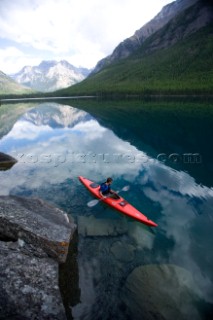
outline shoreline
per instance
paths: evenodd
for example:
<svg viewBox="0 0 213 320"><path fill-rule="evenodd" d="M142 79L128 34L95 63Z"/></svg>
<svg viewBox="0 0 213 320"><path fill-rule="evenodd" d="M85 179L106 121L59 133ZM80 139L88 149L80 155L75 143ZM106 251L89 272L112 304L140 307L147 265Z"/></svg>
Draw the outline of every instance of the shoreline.
<svg viewBox="0 0 213 320"><path fill-rule="evenodd" d="M163 99L172 98L176 99L181 98L179 99L186 98L200 98L211 99L213 98L213 94L122 94L116 93L114 94L104 94L90 95L62 96L58 96L36 97L28 97L4 98L0 98L0 107L2 103L15 102L22 102L33 101L64 100L84 100L88 99L107 100L114 99L116 100L121 99L119 100L125 99L123 100L130 99L155 99L155 98L159 99Z"/></svg>

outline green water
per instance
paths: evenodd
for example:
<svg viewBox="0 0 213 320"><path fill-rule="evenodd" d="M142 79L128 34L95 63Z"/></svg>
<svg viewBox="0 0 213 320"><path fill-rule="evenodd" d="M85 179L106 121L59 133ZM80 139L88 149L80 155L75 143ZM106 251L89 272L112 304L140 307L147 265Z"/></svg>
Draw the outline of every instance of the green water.
<svg viewBox="0 0 213 320"><path fill-rule="evenodd" d="M0 173L0 194L40 197L60 207L71 214L78 226L79 235L78 244L78 285L81 292L80 299L69 298L73 319L122 319L211 319L213 295L212 284L213 280L212 267L213 263L212 210L213 205L212 158L213 106L212 101L178 99L165 101L159 100L93 101L72 101L65 104L48 102L37 104L14 104L0 106L0 151L11 155L18 159L18 163L11 169ZM108 176L114 177L113 188L117 191L128 184L130 190L122 195L138 209L158 224L158 228L149 228L114 211L101 203L91 209L85 204L93 198L77 179L79 174L101 183Z"/></svg>

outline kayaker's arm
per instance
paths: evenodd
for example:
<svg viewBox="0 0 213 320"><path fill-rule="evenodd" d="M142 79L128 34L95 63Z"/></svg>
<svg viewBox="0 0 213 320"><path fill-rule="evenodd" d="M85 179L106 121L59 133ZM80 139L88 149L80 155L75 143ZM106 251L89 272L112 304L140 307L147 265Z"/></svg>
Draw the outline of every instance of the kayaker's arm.
<svg viewBox="0 0 213 320"><path fill-rule="evenodd" d="M100 196L101 194L102 198L106 198L105 194L104 196L103 194L100 190Z"/></svg>

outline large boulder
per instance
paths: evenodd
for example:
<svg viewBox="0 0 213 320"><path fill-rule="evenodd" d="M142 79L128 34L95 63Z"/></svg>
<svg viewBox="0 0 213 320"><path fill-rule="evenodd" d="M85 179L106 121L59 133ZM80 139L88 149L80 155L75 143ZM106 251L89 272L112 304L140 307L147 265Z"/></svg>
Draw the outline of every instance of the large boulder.
<svg viewBox="0 0 213 320"><path fill-rule="evenodd" d="M1 284L0 297L0 319L11 320L29 320L33 319L52 320L62 320L66 319L65 312L58 284L58 263L44 254L39 257L33 256L30 245L20 241L13 242L4 242L0 241L0 280Z"/></svg>
<svg viewBox="0 0 213 320"><path fill-rule="evenodd" d="M153 320L157 319L168 320L174 319L179 320L202 320L196 307L199 296L199 291L196 287L192 274L187 270L175 265L168 265L164 264L162 265L150 265L140 266L134 269L127 279L122 292L122 297L130 311L132 319L137 320L146 319Z"/></svg>
<svg viewBox="0 0 213 320"><path fill-rule="evenodd" d="M63 211L50 205L39 199L24 198L12 196L0 196L0 281L1 285L0 298L0 319L9 320L66 320L67 306L63 303L66 297L66 293L62 291L62 298L60 290L66 290L66 286L62 283L62 279L70 274L62 274L63 270L69 268L69 272L72 273L70 265L66 267L67 262L70 255L72 256L72 250L75 246L76 238L76 225L69 222L69 218ZM74 285L78 288L78 282ZM60 278L59 275L59 267L60 269Z"/></svg>
<svg viewBox="0 0 213 320"><path fill-rule="evenodd" d="M69 244L76 228L74 224L69 223L67 219L67 215L62 211L45 202L40 199L36 199L12 196L0 196L0 238L5 237L15 241L16 240L21 239L39 249L41 249L50 256L60 262L65 262L68 251Z"/></svg>

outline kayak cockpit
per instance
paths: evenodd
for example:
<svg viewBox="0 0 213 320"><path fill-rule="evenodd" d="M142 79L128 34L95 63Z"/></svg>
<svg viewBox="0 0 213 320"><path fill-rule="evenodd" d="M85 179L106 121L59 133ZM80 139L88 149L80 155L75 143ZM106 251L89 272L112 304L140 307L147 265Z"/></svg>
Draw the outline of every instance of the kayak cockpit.
<svg viewBox="0 0 213 320"><path fill-rule="evenodd" d="M94 182L90 184L91 189L92 188L96 188L100 187L100 185Z"/></svg>
<svg viewBox="0 0 213 320"><path fill-rule="evenodd" d="M119 201L119 205L123 207L125 207L128 203L128 202L124 200L120 202Z"/></svg>
<svg viewBox="0 0 213 320"><path fill-rule="evenodd" d="M108 196L106 197L109 198L117 200L122 198L116 193L113 193ZM92 182L89 186L94 189L101 187L100 186L100 185L94 182ZM120 204L123 206L126 204ZM122 203L125 201L120 202Z"/></svg>

